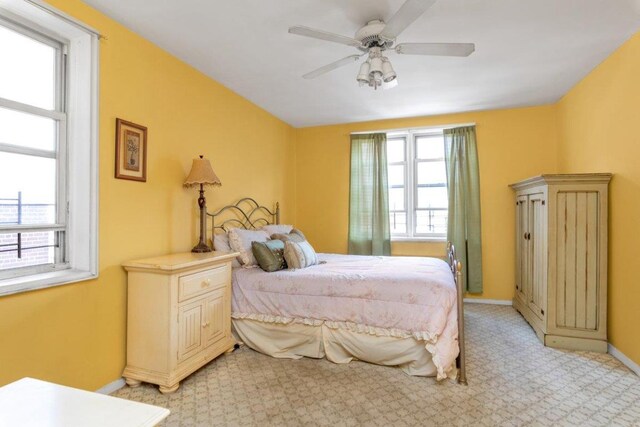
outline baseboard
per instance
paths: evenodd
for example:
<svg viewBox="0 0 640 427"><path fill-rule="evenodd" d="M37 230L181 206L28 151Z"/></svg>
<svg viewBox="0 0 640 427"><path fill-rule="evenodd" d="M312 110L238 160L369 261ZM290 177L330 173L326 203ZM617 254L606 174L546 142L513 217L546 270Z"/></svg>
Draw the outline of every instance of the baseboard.
<svg viewBox="0 0 640 427"><path fill-rule="evenodd" d="M126 385L124 378L120 378L104 386L96 391L97 393L104 394L108 395L120 389Z"/></svg>
<svg viewBox="0 0 640 427"><path fill-rule="evenodd" d="M487 304L500 305L511 306L513 301L509 300L502 300L490 299L468 298L464 298L463 302L468 303Z"/></svg>
<svg viewBox="0 0 640 427"><path fill-rule="evenodd" d="M621 362L631 370L637 375L640 376L640 365L636 363L612 345L608 343L608 353L610 354Z"/></svg>

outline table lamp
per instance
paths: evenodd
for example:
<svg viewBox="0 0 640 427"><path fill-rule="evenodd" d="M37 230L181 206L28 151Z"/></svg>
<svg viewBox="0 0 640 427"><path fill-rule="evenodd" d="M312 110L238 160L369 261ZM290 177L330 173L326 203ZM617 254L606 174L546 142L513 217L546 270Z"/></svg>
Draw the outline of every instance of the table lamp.
<svg viewBox="0 0 640 427"><path fill-rule="evenodd" d="M212 250L207 244L205 240L206 224L206 200L204 196L204 186L221 186L221 182L212 168L210 161L204 158L201 154L198 159L193 159L191 170L183 185L185 187L197 187L199 184L199 192L198 205L200 209L200 232L199 243L191 251L197 253L211 252Z"/></svg>

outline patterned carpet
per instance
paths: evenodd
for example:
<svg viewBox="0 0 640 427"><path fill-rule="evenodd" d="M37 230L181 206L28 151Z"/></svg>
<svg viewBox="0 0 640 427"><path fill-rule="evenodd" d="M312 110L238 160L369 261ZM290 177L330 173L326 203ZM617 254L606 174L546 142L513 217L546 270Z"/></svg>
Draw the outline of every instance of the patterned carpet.
<svg viewBox="0 0 640 427"><path fill-rule="evenodd" d="M115 396L170 408L171 414L163 426L212 426L216 425L243 426L296 426L300 425L351 426L367 425L404 426L454 425L509 426L605 425L640 426L640 378L609 355L555 350L543 347L522 317L511 307L474 304L466 304L466 320L468 340L468 387L448 381L437 383L431 378L409 377L398 369L356 362L341 366L321 359L281 360L262 355L245 347L219 358L185 380L178 391L171 395L161 395L155 386L144 384L137 388L126 387L116 392Z"/></svg>

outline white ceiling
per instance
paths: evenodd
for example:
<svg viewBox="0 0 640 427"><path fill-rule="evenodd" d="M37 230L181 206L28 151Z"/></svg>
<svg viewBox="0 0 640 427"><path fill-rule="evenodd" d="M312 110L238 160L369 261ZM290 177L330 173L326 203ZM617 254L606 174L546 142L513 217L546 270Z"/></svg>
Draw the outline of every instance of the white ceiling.
<svg viewBox="0 0 640 427"><path fill-rule="evenodd" d="M404 0L86 0L90 4L241 95L295 127L543 104L556 101L640 28L640 0L440 0L401 35L396 42L474 42L477 51L468 58L455 58L389 55L398 76L398 87L386 91L359 87L355 79L360 63L354 63L312 80L301 79L301 75L333 61L358 52L355 48L288 34L288 26L302 25L351 36L370 19L389 19Z"/></svg>

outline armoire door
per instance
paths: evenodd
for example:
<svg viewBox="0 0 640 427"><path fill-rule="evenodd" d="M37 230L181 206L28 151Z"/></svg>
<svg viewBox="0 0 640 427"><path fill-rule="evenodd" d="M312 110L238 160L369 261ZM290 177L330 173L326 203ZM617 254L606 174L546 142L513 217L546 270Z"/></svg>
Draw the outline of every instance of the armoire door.
<svg viewBox="0 0 640 427"><path fill-rule="evenodd" d="M546 229L547 227L546 204L543 192L529 195L528 200L528 230L527 235L529 267L528 279L529 283L528 296L527 304L537 317L543 320L546 308L547 268L547 236Z"/></svg>
<svg viewBox="0 0 640 427"><path fill-rule="evenodd" d="M528 198L525 194L524 196L518 196L516 202L516 258L517 262L516 269L516 297L520 299L523 304L527 304L526 288L528 267L527 266L527 240L526 240L528 225Z"/></svg>

